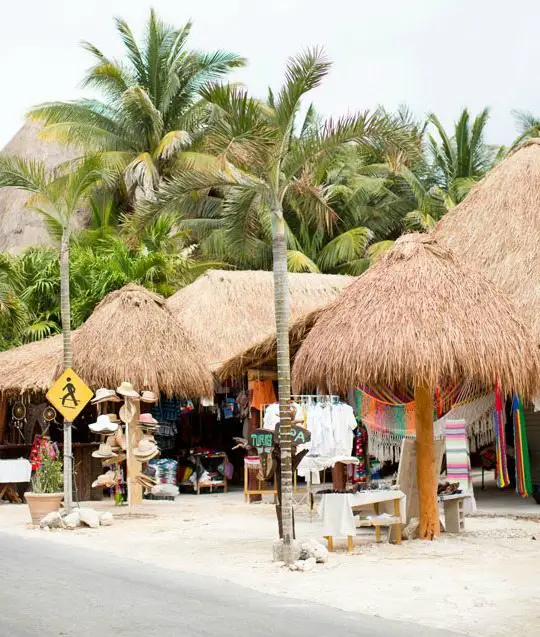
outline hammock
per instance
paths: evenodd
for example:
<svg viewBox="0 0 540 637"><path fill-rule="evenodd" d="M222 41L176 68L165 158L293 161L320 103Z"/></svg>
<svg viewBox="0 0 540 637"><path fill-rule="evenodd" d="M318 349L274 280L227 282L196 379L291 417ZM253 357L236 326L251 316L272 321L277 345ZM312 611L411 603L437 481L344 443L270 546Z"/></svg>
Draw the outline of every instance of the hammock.
<svg viewBox="0 0 540 637"><path fill-rule="evenodd" d="M404 438L415 438L415 404L413 399L413 392L409 390L399 393L387 388L368 388L361 385L356 392L356 400L357 414L367 428L369 437L369 453L381 461L399 462L401 443ZM444 437L446 422L450 419L464 419L468 424L467 430L470 440L470 447L473 452L479 447L485 446L493 441L493 430L491 422L491 414L494 404L494 394L483 395L470 383L463 383L455 386L436 390L434 400L434 438L439 439Z"/></svg>

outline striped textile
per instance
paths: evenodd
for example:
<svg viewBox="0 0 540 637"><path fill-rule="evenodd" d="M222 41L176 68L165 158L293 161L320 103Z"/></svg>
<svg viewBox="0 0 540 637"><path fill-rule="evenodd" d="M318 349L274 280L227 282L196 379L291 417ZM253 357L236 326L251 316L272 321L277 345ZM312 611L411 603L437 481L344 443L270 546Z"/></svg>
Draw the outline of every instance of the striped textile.
<svg viewBox="0 0 540 637"><path fill-rule="evenodd" d="M445 434L447 466L447 478L449 482L459 482L459 486L461 490L466 491L472 487L472 476L466 422L465 420L448 420L446 423Z"/></svg>

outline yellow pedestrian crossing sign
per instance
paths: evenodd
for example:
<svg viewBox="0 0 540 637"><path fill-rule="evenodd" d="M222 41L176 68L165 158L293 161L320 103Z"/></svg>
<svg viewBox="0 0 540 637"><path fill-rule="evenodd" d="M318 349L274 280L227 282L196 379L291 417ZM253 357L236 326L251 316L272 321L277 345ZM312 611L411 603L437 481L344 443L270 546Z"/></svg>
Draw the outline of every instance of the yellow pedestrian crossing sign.
<svg viewBox="0 0 540 637"><path fill-rule="evenodd" d="M70 422L75 419L89 402L93 396L93 392L72 369L69 368L61 375L47 393L46 397L56 410L62 414L66 420Z"/></svg>

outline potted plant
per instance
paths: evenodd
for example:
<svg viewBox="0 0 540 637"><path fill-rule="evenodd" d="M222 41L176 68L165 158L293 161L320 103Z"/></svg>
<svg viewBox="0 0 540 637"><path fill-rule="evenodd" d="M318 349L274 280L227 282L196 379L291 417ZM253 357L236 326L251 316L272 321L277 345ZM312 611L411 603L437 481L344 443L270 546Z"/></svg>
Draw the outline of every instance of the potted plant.
<svg viewBox="0 0 540 637"><path fill-rule="evenodd" d="M31 481L32 491L25 493L25 498L28 504L32 521L35 525L39 524L43 517L49 513L60 509L63 497L63 465L57 445L47 440L42 442L35 461L35 470Z"/></svg>

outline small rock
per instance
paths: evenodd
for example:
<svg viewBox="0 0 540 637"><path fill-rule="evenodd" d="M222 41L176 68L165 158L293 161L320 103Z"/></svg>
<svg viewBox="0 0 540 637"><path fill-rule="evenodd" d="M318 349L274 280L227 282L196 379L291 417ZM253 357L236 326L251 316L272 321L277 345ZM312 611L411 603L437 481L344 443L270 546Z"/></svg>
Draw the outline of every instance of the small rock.
<svg viewBox="0 0 540 637"><path fill-rule="evenodd" d="M113 516L111 512L103 512L99 517L99 521L101 526L111 526L114 524L114 520Z"/></svg>
<svg viewBox="0 0 540 637"><path fill-rule="evenodd" d="M300 560L294 563L298 566L298 570L305 572L307 572L312 571L315 567L316 563L316 559L313 557L311 557L306 560Z"/></svg>
<svg viewBox="0 0 540 637"><path fill-rule="evenodd" d="M64 526L62 517L58 511L52 512L43 517L40 523L40 528L61 528Z"/></svg>
<svg viewBox="0 0 540 637"><path fill-rule="evenodd" d="M409 522L403 529L402 533L405 538L409 540L416 539L418 537L419 523L419 518L411 518Z"/></svg>
<svg viewBox="0 0 540 637"><path fill-rule="evenodd" d="M300 570L298 564L302 562L299 561L296 561L289 565L288 567L290 571L296 571Z"/></svg>
<svg viewBox="0 0 540 637"><path fill-rule="evenodd" d="M100 524L100 520L99 515L96 511L90 508L82 507L79 510L80 519L83 524L91 528L99 528Z"/></svg>
<svg viewBox="0 0 540 637"><path fill-rule="evenodd" d="M64 524L66 528L72 530L81 526L81 521L80 514L78 510L74 510L74 511L66 515L63 519Z"/></svg>
<svg viewBox="0 0 540 637"><path fill-rule="evenodd" d="M302 543L301 548L300 560L306 560L312 557L316 560L317 563L326 563L329 558L329 553L326 547L313 538Z"/></svg>

